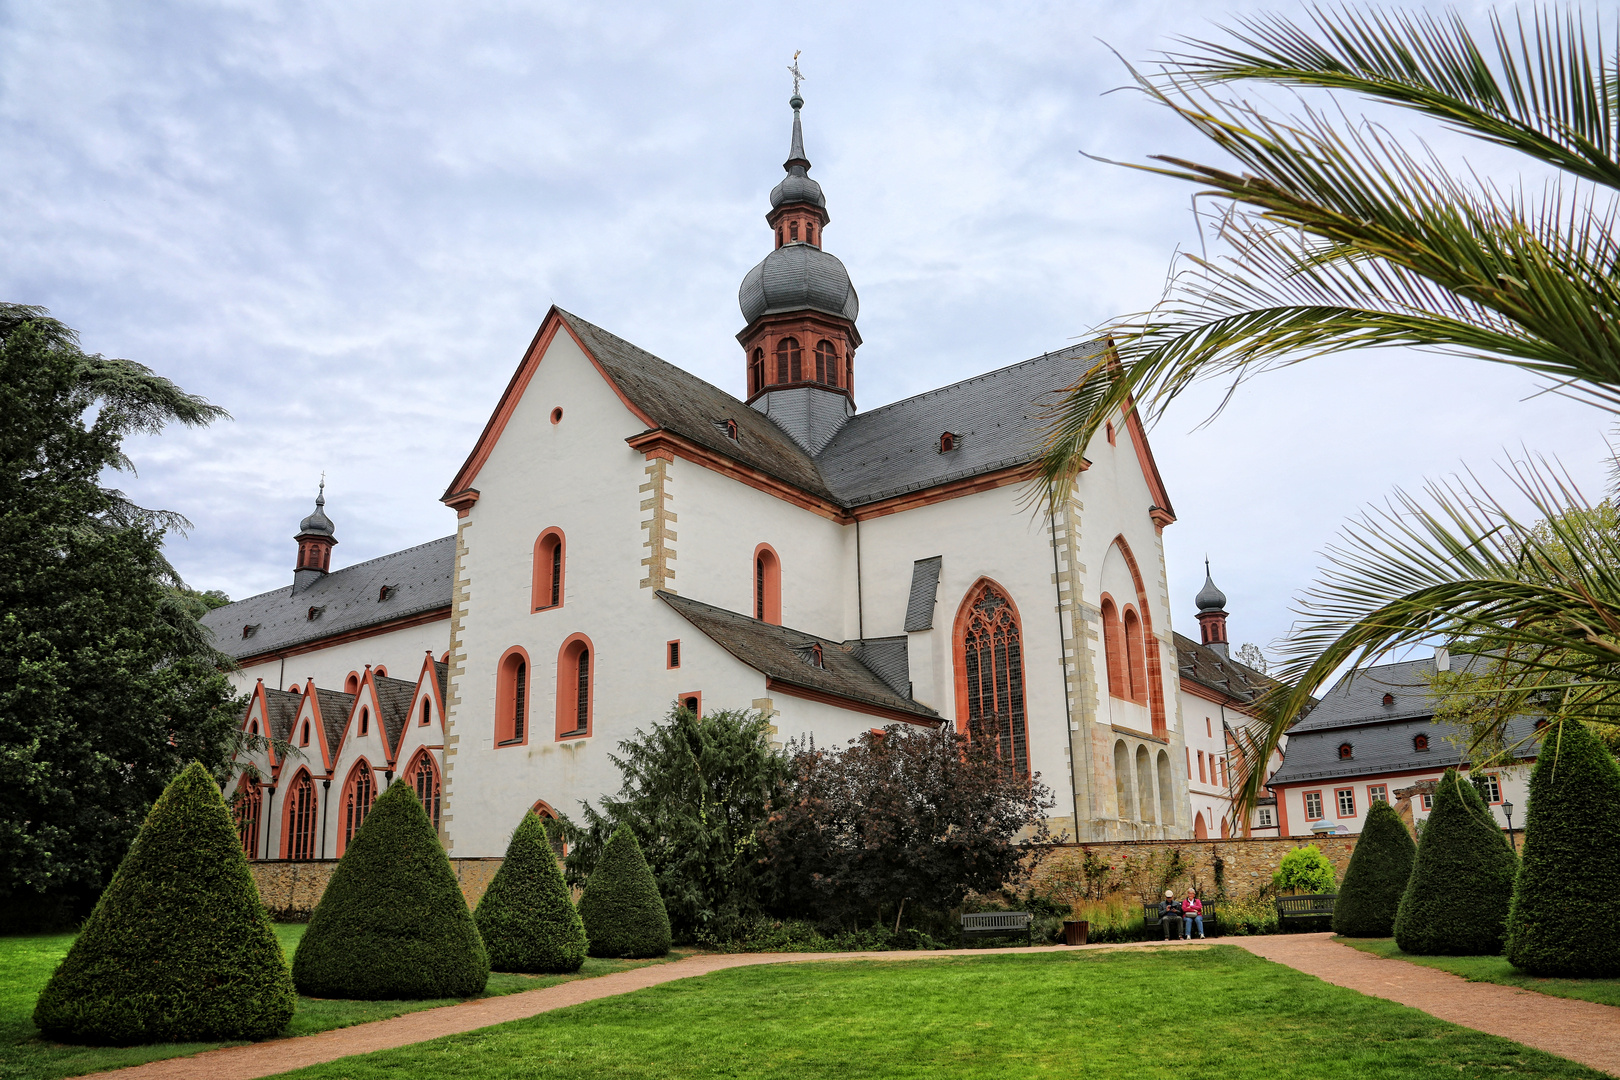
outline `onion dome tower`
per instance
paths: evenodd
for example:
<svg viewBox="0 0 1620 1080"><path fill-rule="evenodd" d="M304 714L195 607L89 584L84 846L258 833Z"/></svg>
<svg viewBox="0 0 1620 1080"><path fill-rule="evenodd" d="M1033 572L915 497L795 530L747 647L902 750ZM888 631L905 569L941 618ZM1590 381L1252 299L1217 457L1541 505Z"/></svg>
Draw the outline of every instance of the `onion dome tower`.
<svg viewBox="0 0 1620 1080"><path fill-rule="evenodd" d="M1208 562L1206 558L1206 581L1195 598L1203 644L1224 656L1229 655L1226 621L1228 613L1225 609L1227 599L1224 593L1214 584L1210 575Z"/></svg>
<svg viewBox="0 0 1620 1080"><path fill-rule="evenodd" d="M854 353L862 341L855 325L859 308L857 295L842 261L822 249L823 233L829 219L821 186L808 176L811 165L804 151L800 112L804 101L796 91L789 102L793 112L791 146L783 180L772 190L767 221L774 233L774 250L743 277L738 300L747 326L736 336L746 353L748 404L771 417L810 453L818 453L855 410L853 398Z"/></svg>
<svg viewBox="0 0 1620 1080"><path fill-rule="evenodd" d="M338 542L335 538L335 527L324 511L324 479L322 479L317 497L314 512L301 521L295 540L298 545L298 555L295 570L293 592L297 593L325 576L330 570L331 550Z"/></svg>

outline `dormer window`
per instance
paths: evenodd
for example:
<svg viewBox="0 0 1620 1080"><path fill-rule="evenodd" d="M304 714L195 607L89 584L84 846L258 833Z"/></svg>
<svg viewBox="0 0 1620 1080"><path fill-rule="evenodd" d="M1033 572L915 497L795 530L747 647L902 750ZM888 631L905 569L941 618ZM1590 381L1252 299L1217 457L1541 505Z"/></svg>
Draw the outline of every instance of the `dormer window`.
<svg viewBox="0 0 1620 1080"><path fill-rule="evenodd" d="M1347 742L1340 745L1338 749L1338 756L1340 760L1351 760L1353 757L1353 745Z"/></svg>
<svg viewBox="0 0 1620 1080"><path fill-rule="evenodd" d="M319 618L324 610L323 606L309 606L307 613L307 621L313 621Z"/></svg>
<svg viewBox="0 0 1620 1080"><path fill-rule="evenodd" d="M1429 737L1425 734L1418 734L1413 739L1413 747L1415 751L1424 752L1429 751Z"/></svg>
<svg viewBox="0 0 1620 1080"><path fill-rule="evenodd" d="M948 431L941 434L939 441L939 453L948 453L952 451L956 448L958 436Z"/></svg>
<svg viewBox="0 0 1620 1080"><path fill-rule="evenodd" d="M1395 699L1392 693L1386 693L1382 696L1382 706L1389 707L1393 706Z"/></svg>
<svg viewBox="0 0 1620 1080"><path fill-rule="evenodd" d="M386 585L380 586L378 597L378 602L386 602L397 590L397 586Z"/></svg>
<svg viewBox="0 0 1620 1080"><path fill-rule="evenodd" d="M253 637L256 632L259 628L261 624L247 624L242 627L242 638L247 639Z"/></svg>
<svg viewBox="0 0 1620 1080"><path fill-rule="evenodd" d="M823 646L818 642L811 645L808 659L811 666L818 668L825 668Z"/></svg>
<svg viewBox="0 0 1620 1080"><path fill-rule="evenodd" d="M728 418L724 422L725 433L728 439L734 441L738 441L738 426L735 420Z"/></svg>

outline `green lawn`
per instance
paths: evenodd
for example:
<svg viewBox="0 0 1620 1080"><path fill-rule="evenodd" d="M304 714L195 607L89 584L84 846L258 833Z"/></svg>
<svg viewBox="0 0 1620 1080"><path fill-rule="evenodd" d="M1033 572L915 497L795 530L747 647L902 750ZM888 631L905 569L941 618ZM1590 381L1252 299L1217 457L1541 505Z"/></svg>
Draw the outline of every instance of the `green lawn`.
<svg viewBox="0 0 1620 1080"><path fill-rule="evenodd" d="M1502 956L1422 956L1404 953L1396 945L1393 939L1359 939L1335 937L1342 944L1383 957L1402 960L1451 972L1471 981L1494 983L1521 988L1559 997L1575 998L1606 1005L1620 1006L1620 979L1579 979L1541 978L1526 974L1515 968Z"/></svg>
<svg viewBox="0 0 1620 1080"><path fill-rule="evenodd" d="M1335 987L1230 946L1205 950L1093 952L780 965L719 972L407 1048L349 1058L286 1075L304 1080L319 1078L628 1078L744 1077L801 1080L816 1078L1082 1077L1086 1080L1135 1080L1158 1077L1240 1080L1474 1077L1601 1077L1589 1069L1516 1044L1442 1022L1412 1009Z"/></svg>
<svg viewBox="0 0 1620 1080"><path fill-rule="evenodd" d="M118 1048L65 1046L40 1039L31 1019L36 997L71 944L74 934L0 937L0 1080L48 1080L201 1052L231 1043L187 1043ZM416 1001L348 1001L301 997L287 1036L305 1035L453 1003L455 999ZM600 975L663 961L620 961L587 959L580 973L573 976L532 976L496 973L490 976L485 996L502 995ZM276 929L285 953L290 957L305 929L305 924L277 924Z"/></svg>

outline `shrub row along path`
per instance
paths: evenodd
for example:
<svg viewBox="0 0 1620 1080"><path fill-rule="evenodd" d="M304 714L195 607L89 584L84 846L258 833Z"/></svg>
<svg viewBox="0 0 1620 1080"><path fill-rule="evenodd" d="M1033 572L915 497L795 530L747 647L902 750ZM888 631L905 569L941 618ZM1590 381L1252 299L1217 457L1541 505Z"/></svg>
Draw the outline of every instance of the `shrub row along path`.
<svg viewBox="0 0 1620 1080"><path fill-rule="evenodd" d="M252 1080L338 1059L440 1038L673 981L737 967L780 963L853 960L904 960L1025 953L1052 954L1053 946L1027 948L915 951L772 954L709 954L519 993L476 1000L312 1035L226 1048L94 1075L122 1080L188 1080L204 1074L212 1080ZM1620 1009L1582 1001L1552 997L1493 984L1468 982L1450 973L1367 954L1332 941L1330 934L1299 934L1222 940L1325 981L1416 1008L1452 1023L1506 1038L1620 1076ZM1152 942L1060 948L1066 952L1163 947L1204 948L1210 941L1174 943Z"/></svg>

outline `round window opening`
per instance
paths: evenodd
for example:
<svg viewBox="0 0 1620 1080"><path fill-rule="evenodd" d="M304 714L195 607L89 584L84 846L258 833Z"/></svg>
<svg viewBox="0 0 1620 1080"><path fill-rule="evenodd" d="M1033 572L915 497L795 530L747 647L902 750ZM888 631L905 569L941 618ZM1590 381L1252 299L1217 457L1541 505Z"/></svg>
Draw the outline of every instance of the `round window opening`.
<svg viewBox="0 0 1620 1080"><path fill-rule="evenodd" d="M560 423L563 416L563 408L557 407L551 411L550 420L553 425Z"/></svg>

